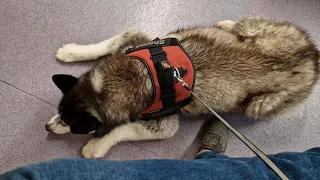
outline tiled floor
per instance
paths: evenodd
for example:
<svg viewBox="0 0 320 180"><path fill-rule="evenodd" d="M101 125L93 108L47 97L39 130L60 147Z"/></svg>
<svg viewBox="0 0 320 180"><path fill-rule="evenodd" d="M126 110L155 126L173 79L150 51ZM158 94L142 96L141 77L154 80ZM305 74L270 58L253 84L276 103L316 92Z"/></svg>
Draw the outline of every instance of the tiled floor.
<svg viewBox="0 0 320 180"><path fill-rule="evenodd" d="M304 1L296 0L289 1L259 0L255 1L243 0L232 1L208 0L138 0L134 1L100 0L71 0L67 1L59 0L52 1L42 0L22 0L18 1L2 0L0 4L0 106L0 172L26 164L56 158L80 157L80 149L90 137L86 136L59 135L48 135L43 126L56 112L56 106L61 96L59 91L51 81L51 75L58 73L66 73L78 75L90 68L94 63L63 64L56 61L54 56L55 52L62 44L71 42L88 44L106 39L131 27L138 28L148 32L156 37L164 34L179 27L183 27L211 25L220 20L230 19L235 21L238 17L251 16L258 16L291 21L307 29L318 45L320 44L319 30L320 26L320 0L308 0ZM294 150L301 151L311 147L320 145L320 112L320 88L319 84L311 97L298 112L276 120L260 122L251 122L240 116L232 116L227 119L267 153L273 153L286 150L290 151ZM182 119L180 131L175 137L169 140L161 141L130 143L123 143L111 150L106 159L176 158L186 157L191 158L193 153L187 152L188 156L184 155L189 148L193 142L203 120ZM226 154L233 156L248 156L253 155L231 134L230 142Z"/></svg>

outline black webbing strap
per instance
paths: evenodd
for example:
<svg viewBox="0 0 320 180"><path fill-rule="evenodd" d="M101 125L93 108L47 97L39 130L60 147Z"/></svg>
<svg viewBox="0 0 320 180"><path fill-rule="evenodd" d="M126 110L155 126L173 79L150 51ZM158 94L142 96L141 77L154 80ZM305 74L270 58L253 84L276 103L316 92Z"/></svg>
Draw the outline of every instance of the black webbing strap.
<svg viewBox="0 0 320 180"><path fill-rule="evenodd" d="M162 103L164 108L171 105L175 104L176 100L175 102L176 95L174 87L174 81L173 77L172 68L167 58L167 55L165 51L160 47L155 47L153 48L149 48L150 55L150 59L153 60L154 66L156 70L159 83L160 84L161 96Z"/></svg>
<svg viewBox="0 0 320 180"><path fill-rule="evenodd" d="M157 38L149 42L141 44L138 45L128 49L125 52L125 54L128 54L133 52L136 51L143 49L154 48L158 47L173 46L180 46L178 40L174 38L169 38L161 39Z"/></svg>
<svg viewBox="0 0 320 180"><path fill-rule="evenodd" d="M146 120L155 119L160 117L172 115L178 113L179 113L181 107L185 106L191 102L191 97L188 98L183 100L177 103L166 107L161 109L162 110L151 112L152 113L143 114L140 118L140 120Z"/></svg>

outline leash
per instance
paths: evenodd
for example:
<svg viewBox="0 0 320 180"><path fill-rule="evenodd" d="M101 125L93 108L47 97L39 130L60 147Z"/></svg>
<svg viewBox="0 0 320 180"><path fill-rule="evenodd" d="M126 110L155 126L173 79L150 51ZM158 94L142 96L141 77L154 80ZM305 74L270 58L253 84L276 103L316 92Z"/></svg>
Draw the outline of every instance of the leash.
<svg viewBox="0 0 320 180"><path fill-rule="evenodd" d="M266 164L268 165L270 169L271 169L283 180L289 180L289 178L274 164L268 156L256 146L251 142L243 135L237 130L232 126L217 113L212 109L202 100L192 91L188 85L181 77L176 67L174 67L176 72L177 72L174 77L182 84L185 89L186 89L197 99L214 115L230 130L250 149Z"/></svg>

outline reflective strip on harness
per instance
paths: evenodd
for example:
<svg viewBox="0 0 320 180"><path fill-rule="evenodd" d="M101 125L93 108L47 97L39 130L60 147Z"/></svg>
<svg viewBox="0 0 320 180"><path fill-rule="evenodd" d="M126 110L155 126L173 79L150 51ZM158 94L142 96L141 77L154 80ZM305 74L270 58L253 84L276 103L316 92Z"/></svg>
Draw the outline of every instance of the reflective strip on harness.
<svg viewBox="0 0 320 180"><path fill-rule="evenodd" d="M173 73L174 71L173 66L184 72L183 77L186 83L192 88L194 84L195 70L191 60L180 44L177 39L173 38L166 38L168 39L157 40L134 47L127 50L126 54L129 56L134 57L138 59L144 63L148 68L150 77L153 84L154 89L153 96L153 101L151 105L145 110L141 112L141 116L145 119L149 119L154 118L161 116L177 113L180 108L188 104L191 100L191 94L179 83L174 83Z"/></svg>

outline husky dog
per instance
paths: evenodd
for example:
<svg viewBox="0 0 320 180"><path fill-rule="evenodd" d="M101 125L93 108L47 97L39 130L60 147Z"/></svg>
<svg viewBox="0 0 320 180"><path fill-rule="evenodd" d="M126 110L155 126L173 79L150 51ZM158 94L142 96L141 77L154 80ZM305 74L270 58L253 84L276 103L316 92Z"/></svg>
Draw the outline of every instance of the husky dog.
<svg viewBox="0 0 320 180"><path fill-rule="evenodd" d="M197 71L195 79L194 92L216 111L223 114L233 112L244 112L247 116L257 119L269 118L279 114L301 103L310 93L318 78L319 70L319 52L304 30L289 23L253 18L251 19L243 19L237 22L227 21L218 22L215 27L207 27L182 29L169 33L165 37L177 38L192 59ZM112 146L122 141L133 141L171 138L177 131L179 126L178 115L172 115L146 121L139 120L139 114L149 106L152 100L153 87L147 68L143 63L132 57L127 56L123 53L129 48L153 40L142 31L130 30L122 34L96 44L87 45L67 44L57 51L56 57L63 62L70 62L94 60L105 55L110 55L91 70L78 78L68 75L53 75L53 81L64 94L59 106L59 113L52 118L46 126L46 130L59 134L70 132L75 133L91 133L103 135L92 139L84 146L82 153L85 158L102 158ZM184 115L196 115L208 113L207 109L194 98L191 103L179 110Z"/></svg>

